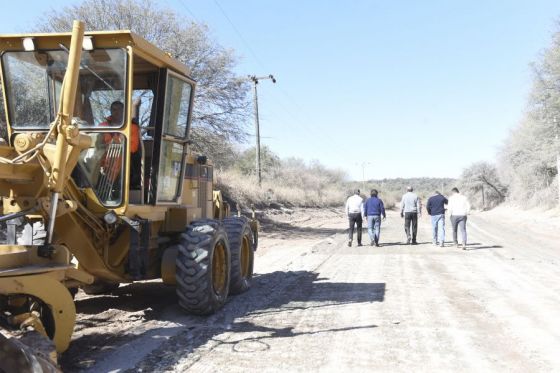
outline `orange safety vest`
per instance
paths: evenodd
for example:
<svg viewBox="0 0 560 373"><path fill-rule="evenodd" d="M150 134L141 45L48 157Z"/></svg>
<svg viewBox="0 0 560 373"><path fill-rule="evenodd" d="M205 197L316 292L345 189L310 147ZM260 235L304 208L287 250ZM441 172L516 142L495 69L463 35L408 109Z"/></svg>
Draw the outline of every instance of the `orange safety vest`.
<svg viewBox="0 0 560 373"><path fill-rule="evenodd" d="M111 161L107 159L108 154L106 152L101 161L101 165L106 168L105 173L109 175L109 180L113 183L115 182L120 173L122 158L120 155ZM139 124L132 122L131 130L130 153L133 154L137 152L139 148L140 134ZM108 145L112 143L121 143L121 133L105 133L103 136L103 142ZM112 116L107 117L105 122L100 123L100 126L108 126L112 121Z"/></svg>
<svg viewBox="0 0 560 373"><path fill-rule="evenodd" d="M135 153L139 150L140 132L139 126L136 122L132 121L131 131L130 148L130 153ZM119 133L105 133L103 136L103 140L105 144L109 144L112 140L116 143L120 143L120 138ZM100 126L108 126L112 121L112 116L108 116L104 122L100 123Z"/></svg>

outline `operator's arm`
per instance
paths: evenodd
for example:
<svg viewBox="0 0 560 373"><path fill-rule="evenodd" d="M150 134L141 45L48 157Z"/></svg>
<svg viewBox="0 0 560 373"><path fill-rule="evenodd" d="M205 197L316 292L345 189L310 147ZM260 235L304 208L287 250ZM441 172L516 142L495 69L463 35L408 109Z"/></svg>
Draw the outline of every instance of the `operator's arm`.
<svg viewBox="0 0 560 373"><path fill-rule="evenodd" d="M131 125L131 134L130 149L130 153L135 153L139 150L140 135L139 125L133 122Z"/></svg>

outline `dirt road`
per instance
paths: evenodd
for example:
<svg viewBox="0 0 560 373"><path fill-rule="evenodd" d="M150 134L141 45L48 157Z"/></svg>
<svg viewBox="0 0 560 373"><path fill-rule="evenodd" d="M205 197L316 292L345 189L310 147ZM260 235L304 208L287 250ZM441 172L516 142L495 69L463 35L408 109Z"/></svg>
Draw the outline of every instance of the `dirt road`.
<svg viewBox="0 0 560 373"><path fill-rule="evenodd" d="M256 258L254 286L248 293L230 298L223 310L208 318L184 315L176 304L174 290L156 282L124 286L109 295L91 297L79 292L77 300L78 320L73 342L61 360L65 371L105 372L124 371L263 372L290 371L494 371L543 372L560 370L560 227L550 224L532 224L526 220L503 219L506 213L481 213L471 216L468 225L470 243L466 252L451 246L442 248L431 245L429 220L425 218L420 221L419 246L403 245L402 219L392 211L382 226L382 247L346 247L346 219L336 210L304 210L288 214L271 215L265 223ZM370 241L364 231L364 243Z"/></svg>

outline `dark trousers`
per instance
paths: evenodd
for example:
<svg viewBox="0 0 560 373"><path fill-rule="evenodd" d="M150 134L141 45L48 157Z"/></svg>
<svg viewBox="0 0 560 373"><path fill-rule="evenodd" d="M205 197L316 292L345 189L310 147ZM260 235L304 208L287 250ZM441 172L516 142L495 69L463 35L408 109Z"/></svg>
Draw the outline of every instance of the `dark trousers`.
<svg viewBox="0 0 560 373"><path fill-rule="evenodd" d="M458 242L458 229L460 229L463 240L463 244L465 244L466 246L467 240L467 235L466 228L467 216L461 215L452 215L450 218L452 226L453 232L453 241L456 245Z"/></svg>
<svg viewBox="0 0 560 373"><path fill-rule="evenodd" d="M349 223L349 241L353 241L354 225L358 226L357 227L357 240L358 244L361 244L362 240L362 217L360 213L351 213L348 215Z"/></svg>
<svg viewBox="0 0 560 373"><path fill-rule="evenodd" d="M407 238L407 241L413 240L412 241L414 244L416 241L417 234L417 230L418 214L415 212L405 212L404 217L404 226Z"/></svg>

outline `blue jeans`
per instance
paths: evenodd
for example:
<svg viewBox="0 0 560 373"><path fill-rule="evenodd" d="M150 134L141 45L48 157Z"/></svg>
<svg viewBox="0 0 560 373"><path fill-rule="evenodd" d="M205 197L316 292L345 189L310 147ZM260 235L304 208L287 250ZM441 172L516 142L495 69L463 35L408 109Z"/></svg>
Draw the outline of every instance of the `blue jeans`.
<svg viewBox="0 0 560 373"><path fill-rule="evenodd" d="M453 240L456 245L458 242L458 237L457 233L460 228L461 232L463 240L463 244L465 244L466 246L467 240L467 235L466 228L467 216L463 215L452 215L450 218L452 224L453 232Z"/></svg>
<svg viewBox="0 0 560 373"><path fill-rule="evenodd" d="M432 239L433 243L437 243L441 244L444 243L445 237L445 217L444 213L439 215L433 215L431 216L432 228Z"/></svg>
<svg viewBox="0 0 560 373"><path fill-rule="evenodd" d="M379 215L369 215L367 216L368 228L368 234L371 241L372 242L379 243L381 216Z"/></svg>

